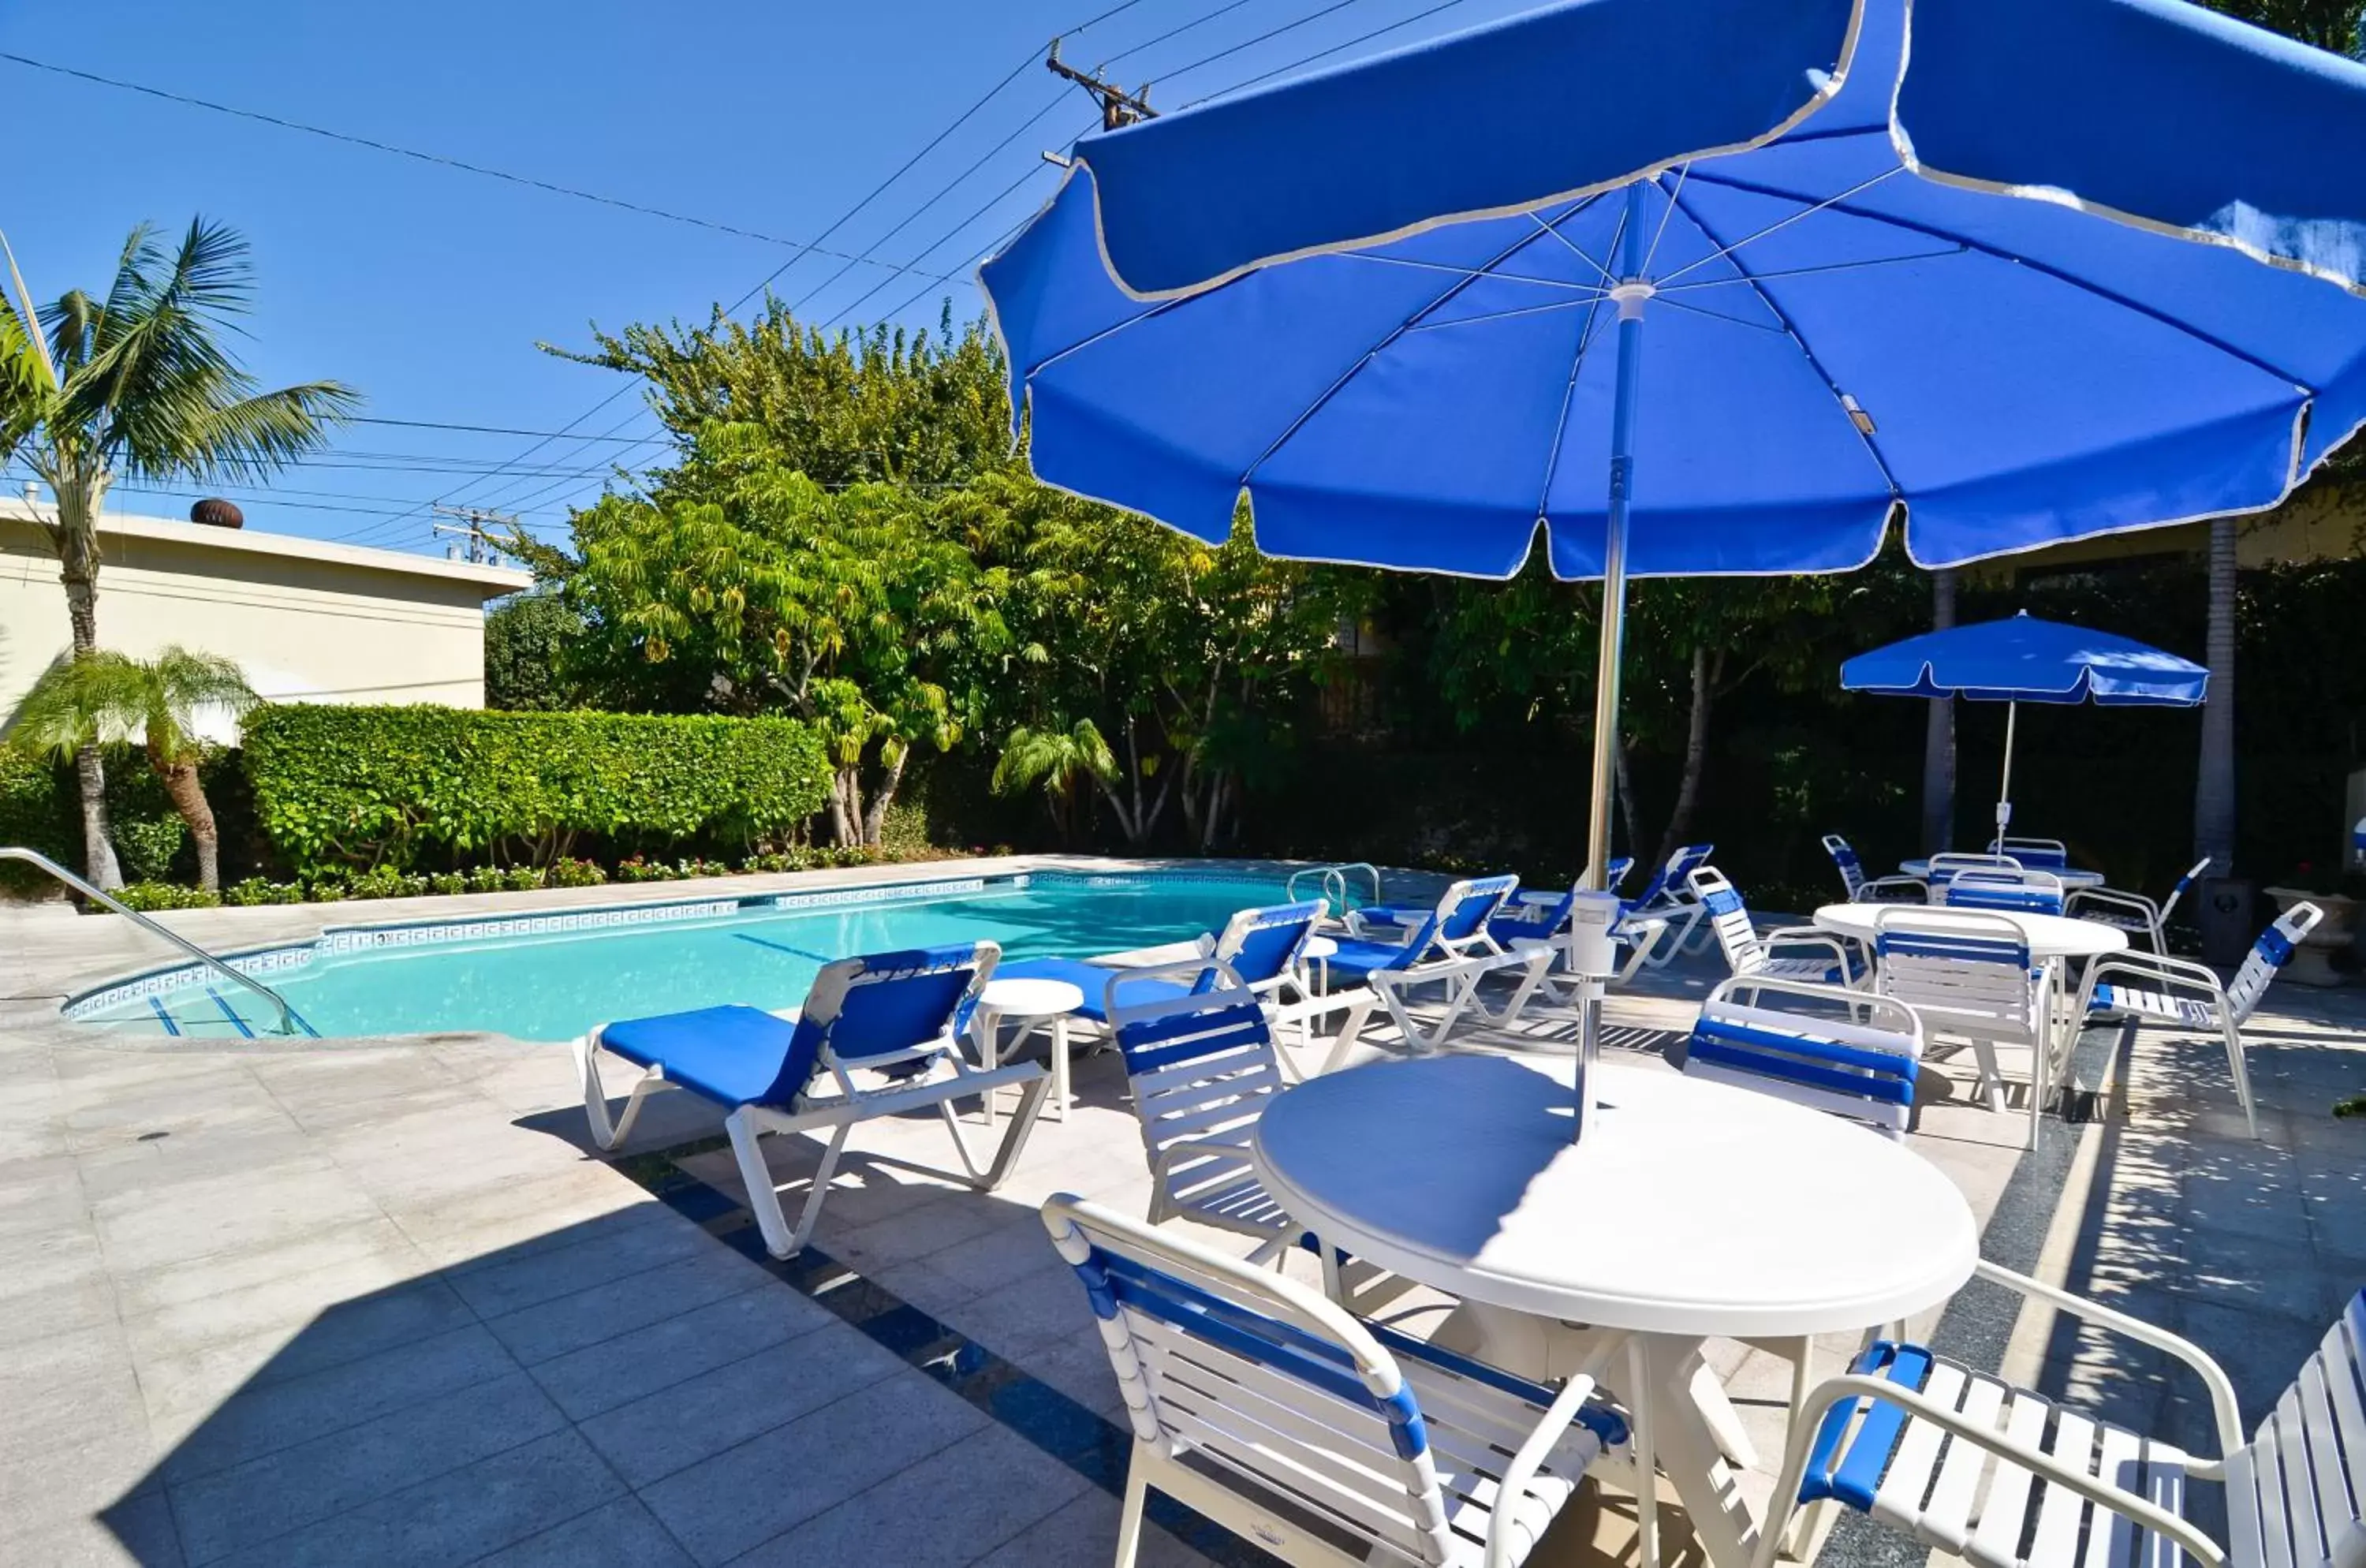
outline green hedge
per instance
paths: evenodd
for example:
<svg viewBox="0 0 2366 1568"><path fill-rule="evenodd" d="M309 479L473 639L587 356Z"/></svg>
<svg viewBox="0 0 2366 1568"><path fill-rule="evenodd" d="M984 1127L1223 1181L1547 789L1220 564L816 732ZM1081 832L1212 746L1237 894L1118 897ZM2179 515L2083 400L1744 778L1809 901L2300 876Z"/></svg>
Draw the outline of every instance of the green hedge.
<svg viewBox="0 0 2366 1568"><path fill-rule="evenodd" d="M570 712L517 714L418 706L285 705L262 709L246 722L242 754L260 826L289 865L308 874L336 867L411 867L425 857L454 860L509 855L546 863L568 852L581 835L620 845L669 845L693 839L750 846L785 835L826 803L830 772L820 741L806 727L788 719L635 716Z"/></svg>

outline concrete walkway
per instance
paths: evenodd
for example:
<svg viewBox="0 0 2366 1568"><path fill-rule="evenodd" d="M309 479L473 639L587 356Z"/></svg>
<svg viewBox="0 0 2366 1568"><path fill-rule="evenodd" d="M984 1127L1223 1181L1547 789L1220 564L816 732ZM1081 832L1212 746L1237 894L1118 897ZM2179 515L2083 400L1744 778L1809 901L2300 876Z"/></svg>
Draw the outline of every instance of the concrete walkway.
<svg viewBox="0 0 2366 1568"><path fill-rule="evenodd" d="M1059 1189L1138 1207L1148 1179L1112 1060L1084 1058L1072 1120L1042 1126L1012 1182L986 1198L918 1174L903 1159L941 1157L933 1125L866 1128L804 1270L755 1260L728 1161L701 1147L715 1122L685 1096L654 1101L637 1147L674 1151L609 1164L582 1154L580 1106L563 1049L468 1036L275 1050L131 1051L51 1025L0 1032L0 1308L9 1327L0 1368L0 1562L1106 1562L1117 1508L1106 1483L1116 1392L1072 1280L1045 1247L1031 1205ZM2175 1035L2095 1033L2087 1054L2122 1068L2097 1121L2051 1128L2045 1159L2022 1158L2020 1120L1970 1101L1967 1065L1946 1061L1915 1144L1959 1182L1989 1226L1989 1250L2184 1331L2225 1359L2254 1419L2366 1270L2366 1128L2322 1113L2335 1095L2366 1087L2359 994L2278 991L2253 1027L2252 1073L2267 1106L2267 1145L2243 1140L2221 1058ZM2138 1423L2191 1424L2192 1393L2146 1358L2007 1312L1984 1359L2095 1396ZM1733 1346L1719 1361L1764 1457L1775 1454L1784 1368ZM1617 1015L1638 1057L1660 1052L1709 976L1694 967ZM1154 1532L1150 1562L1251 1561L1240 1542ZM26 1019L46 984L8 944L0 976ZM1926 1330L1971 1345L1981 1336L1971 1292ZM1528 1048L1569 1025L1548 1016L1526 1038L1474 1040L1477 1048ZM1551 1560L1579 1560L1614 1527L1596 1520ZM784 1181L812 1155L794 1142L774 1155ZM1876 1550L1844 1534L1838 1556Z"/></svg>

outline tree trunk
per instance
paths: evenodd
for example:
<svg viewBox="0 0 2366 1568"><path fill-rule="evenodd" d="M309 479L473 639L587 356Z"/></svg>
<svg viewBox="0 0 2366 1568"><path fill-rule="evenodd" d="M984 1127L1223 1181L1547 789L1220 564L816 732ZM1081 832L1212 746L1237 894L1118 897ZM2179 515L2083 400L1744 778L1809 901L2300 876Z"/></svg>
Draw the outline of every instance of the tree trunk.
<svg viewBox="0 0 2366 1568"><path fill-rule="evenodd" d="M1724 657L1719 653L1713 661L1706 647L1696 646L1691 660L1691 701L1684 757L1678 792L1658 851L1658 863L1663 864L1674 854L1690 828L1705 763L1707 739L1718 677L1720 673Z"/></svg>
<svg viewBox="0 0 2366 1568"><path fill-rule="evenodd" d="M884 818L897 793L909 756L907 747L897 751L893 761L887 764L885 776L877 787L862 818L862 844L875 849L882 841Z"/></svg>
<svg viewBox="0 0 2366 1568"><path fill-rule="evenodd" d="M2201 747L2194 801L2194 857L2210 856L2214 875L2232 874L2236 844L2235 671L2236 646L2236 521L2224 518L2212 521L2208 557L2208 625L2205 659L2211 673L2203 715Z"/></svg>
<svg viewBox="0 0 2366 1568"><path fill-rule="evenodd" d="M851 769L841 767L833 773L828 805L833 844L846 846L860 842L859 790Z"/></svg>
<svg viewBox="0 0 2366 1568"><path fill-rule="evenodd" d="M1922 789L1921 846L1926 854L1942 852L1952 847L1955 778L1955 745L1953 698L1930 699L1927 711ZM1956 573L1951 569L1932 572L1932 630L1945 630L1955 624Z"/></svg>
<svg viewBox="0 0 2366 1568"><path fill-rule="evenodd" d="M1615 749L1614 794L1624 821L1630 855L1639 855L1644 838L1637 796L1631 782L1629 745L1625 736L1621 735Z"/></svg>
<svg viewBox="0 0 2366 1568"><path fill-rule="evenodd" d="M67 601L73 652L79 657L97 649L96 602L100 562L95 524L108 480L103 475L76 483L71 474L61 474L54 489L58 511L51 536L61 563L61 579ZM84 830L85 877L103 891L114 891L124 885L113 847L106 803L103 762L96 746L85 746L75 755L76 772Z"/></svg>
<svg viewBox="0 0 2366 1568"><path fill-rule="evenodd" d="M209 892L220 892L219 835L216 820L201 787L195 761L164 759L152 748L149 758L169 797L187 827L196 848L200 888Z"/></svg>
<svg viewBox="0 0 2366 1568"><path fill-rule="evenodd" d="M84 746L75 755L84 851L84 876L102 891L112 892L123 886L123 879L112 844L104 795L105 782L103 765L97 746Z"/></svg>

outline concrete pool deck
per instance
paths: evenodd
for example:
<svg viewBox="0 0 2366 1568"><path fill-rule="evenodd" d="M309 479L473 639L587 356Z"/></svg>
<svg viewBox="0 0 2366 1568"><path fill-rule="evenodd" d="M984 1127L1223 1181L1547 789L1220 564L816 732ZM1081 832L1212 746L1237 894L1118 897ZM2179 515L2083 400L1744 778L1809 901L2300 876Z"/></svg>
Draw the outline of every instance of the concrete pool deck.
<svg viewBox="0 0 2366 1568"><path fill-rule="evenodd" d="M9 1326L0 1379L0 1562L1106 1562L1117 1508L1107 1483L1115 1388L1072 1280L1047 1249L1031 1205L1060 1188L1138 1205L1148 1179L1112 1059L1080 1056L1073 1120L1041 1127L1009 1185L982 1196L915 1174L897 1156L938 1157L933 1128L866 1128L806 1260L761 1260L708 1114L684 1096L659 1097L624 1160L591 1159L565 1050L469 1035L263 1048L121 1048L50 1017L21 1028L68 971L98 979L145 961L111 933L96 953L69 933L128 922L0 912L0 988L16 999L0 1031L0 1304ZM2366 1127L2323 1113L2336 1094L2366 1089L2366 994L2276 987L2249 1032L2268 1143L2243 1139L2221 1059L2177 1034L2093 1030L2081 1054L2095 1112L2023 1156L2020 1121L1969 1103L1966 1065L1949 1058L1914 1141L1974 1202L1990 1257L2126 1304L2223 1357L2254 1420L2366 1269ZM2153 1363L1966 1291L1930 1328L1960 1354L2093 1396L2141 1424L2191 1422L2192 1394ZM1638 1060L1660 1055L1717 965L1670 969L1613 1015ZM1733 1347L1718 1362L1763 1454L1779 1427L1781 1365ZM1170 1517L1149 1562L1250 1561L1241 1546ZM1570 1021L1546 1012L1520 1035L1470 1034L1474 1050L1548 1047ZM1909 1561L1889 1537L1842 1531L1828 1558ZM805 874L799 887L946 873L948 863ZM810 1147L773 1140L783 1179L809 1168ZM601 902L682 887L580 889ZM313 910L197 912L285 920ZM387 906L416 919L433 899Z"/></svg>

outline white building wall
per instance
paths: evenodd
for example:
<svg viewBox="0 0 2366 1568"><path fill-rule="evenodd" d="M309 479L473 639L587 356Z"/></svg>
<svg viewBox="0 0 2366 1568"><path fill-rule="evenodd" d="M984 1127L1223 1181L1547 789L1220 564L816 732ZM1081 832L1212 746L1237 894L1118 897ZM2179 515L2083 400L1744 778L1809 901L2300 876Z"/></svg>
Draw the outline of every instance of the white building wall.
<svg viewBox="0 0 2366 1568"><path fill-rule="evenodd" d="M483 705L483 603L529 585L523 570L153 519L108 515L101 523L102 558L97 610L100 646L144 658L173 643L233 659L262 694L272 700L360 703L431 703L472 707ZM0 718L70 640L63 592L45 532L22 517L23 502L0 502Z"/></svg>

